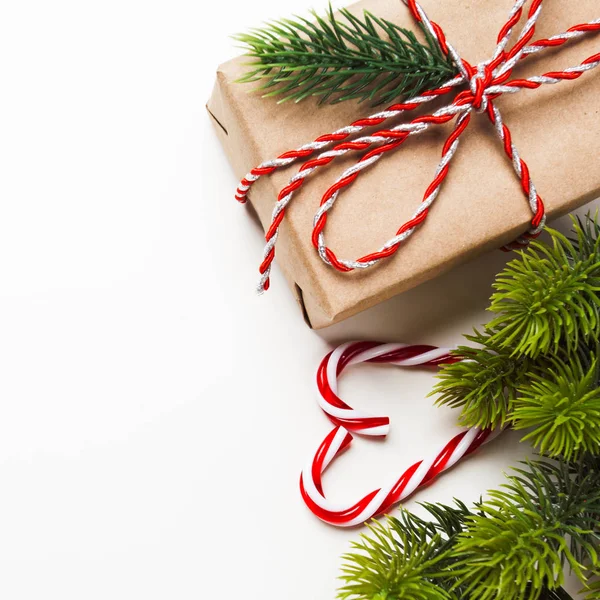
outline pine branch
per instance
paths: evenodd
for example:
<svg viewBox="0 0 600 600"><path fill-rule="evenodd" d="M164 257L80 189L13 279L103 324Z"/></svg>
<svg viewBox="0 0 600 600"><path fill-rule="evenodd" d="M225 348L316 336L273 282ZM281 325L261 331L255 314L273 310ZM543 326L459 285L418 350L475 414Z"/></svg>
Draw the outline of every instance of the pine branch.
<svg viewBox="0 0 600 600"><path fill-rule="evenodd" d="M457 352L466 360L443 368L433 393L441 394L436 403L461 408L460 422L466 426L495 427L511 425L518 429L532 428L525 438L532 441L541 453L572 459L582 452L600 452L600 368L598 340L600 325L600 225L596 218L589 217L574 221L574 238L570 239L551 230L551 244L536 243L529 251L510 263L497 279L491 309L499 314L482 332L466 338L482 347L461 347Z"/></svg>
<svg viewBox="0 0 600 600"><path fill-rule="evenodd" d="M448 571L451 551L457 536L463 530L465 519L470 513L465 505L457 501L455 507L431 504L423 505L432 518L429 522L405 510L401 511L399 518L389 517L385 522L375 521L369 527L369 534L361 536L360 541L353 544L353 552L344 556L341 579L345 582L338 595L339 599L374 600L394 600L398 598L409 600L459 600L460 596L451 588L457 583L455 577Z"/></svg>
<svg viewBox="0 0 600 600"><path fill-rule="evenodd" d="M583 592L588 592L585 596L585 600L600 600L600 572L596 571L594 574L595 580L587 586Z"/></svg>
<svg viewBox="0 0 600 600"><path fill-rule="evenodd" d="M335 17L331 4L324 18L312 11L313 21L299 16L267 23L262 29L252 29L249 33L233 36L242 44L247 56L255 60L249 64L249 70L238 82L263 82L259 88L267 97L278 96L281 102L292 100L298 102L310 96L318 96L320 103L350 100L369 101L373 104L389 103L403 96L416 95L427 89L438 87L456 75L456 69L451 60L443 55L435 39L423 28L424 42L420 42L414 33L366 11L362 20L346 9L339 10L341 17Z"/></svg>
<svg viewBox="0 0 600 600"><path fill-rule="evenodd" d="M502 491L491 492L489 501L478 504L472 512L460 500L452 507L441 504L424 504L430 520L420 518L403 509L399 518L388 517L386 521L373 523L359 542L353 545L354 552L345 556L341 579L345 582L337 597L347 600L481 600L501 598L505 600L573 600L561 586L564 563L574 567L584 584L596 561L597 537L600 506L600 466L596 459L586 459L578 463L555 463L543 462L529 464L527 470L518 468Z"/></svg>
<svg viewBox="0 0 600 600"><path fill-rule="evenodd" d="M515 429L532 429L522 440L531 440L541 453L553 456L561 456L568 460L574 459L582 452L600 454L600 372L596 352L586 358L585 363L577 353L571 357L551 358L545 367L540 366L528 374L515 402L512 423Z"/></svg>
<svg viewBox="0 0 600 600"><path fill-rule="evenodd" d="M579 241L575 244L557 231L548 230L552 238L552 245L536 241L515 260L511 261L504 271L498 276L493 287L497 290L492 299L490 310L498 315L489 323L488 330L494 332L491 338L494 343L518 356L523 355L535 358L543 354L556 353L563 347L569 352L575 351L581 342L596 338L600 333L600 239L591 240L576 222L575 229Z"/></svg>
<svg viewBox="0 0 600 600"><path fill-rule="evenodd" d="M535 600L542 596L542 586L552 589L562 585L564 565L568 566L584 584L598 566L600 502L600 466L597 458L587 458L577 463L562 463L537 462L528 465L528 469L517 469L517 474L509 477L509 481L502 489L491 492L489 500L479 506L480 514L467 517L465 530L459 535L455 551L462 558L454 567L455 574L466 588L468 593L479 600L506 598L524 598Z"/></svg>
<svg viewBox="0 0 600 600"><path fill-rule="evenodd" d="M551 244L536 243L499 276L491 308L498 315L483 331L466 338L480 347L461 347L457 352L465 360L444 367L434 393L440 393L438 403L462 408L461 422L482 427L507 425L530 430L524 439L530 439L541 452L561 459L557 462L539 461L516 470L501 489L490 492L488 499L469 511L459 504L460 518L455 509L440 505L425 505L431 520L418 519L404 510L399 520L375 526L377 544L366 535L347 558L340 597L349 600L413 600L564 600L570 597L561 587L566 569L572 571L583 584L587 600L600 600L600 331L600 225L596 217L575 221L573 239L551 230Z"/></svg>
<svg viewBox="0 0 600 600"><path fill-rule="evenodd" d="M440 380L431 393L440 395L435 404L462 408L459 420L461 424L470 427L493 428L505 426L510 420L518 388L529 368L530 362L527 358L514 357L493 344L488 334L475 331L475 335L465 336L469 341L482 347L459 347L455 353L463 358L463 361L447 365L438 374Z"/></svg>
<svg viewBox="0 0 600 600"><path fill-rule="evenodd" d="M593 217L588 213L583 220L578 216L572 219L574 226L575 237L569 238L575 251L575 257L582 257L596 255L600 260L599 247L597 242L600 237L600 224L598 221L598 211L596 211Z"/></svg>

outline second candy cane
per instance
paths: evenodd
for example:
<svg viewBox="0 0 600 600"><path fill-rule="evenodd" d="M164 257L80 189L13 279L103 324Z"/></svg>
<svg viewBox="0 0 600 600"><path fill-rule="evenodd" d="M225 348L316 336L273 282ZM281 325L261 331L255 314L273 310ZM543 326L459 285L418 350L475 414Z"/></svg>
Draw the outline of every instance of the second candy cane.
<svg viewBox="0 0 600 600"><path fill-rule="evenodd" d="M363 362L383 363L406 367L417 366L436 366L460 360L457 356L451 354L451 349L423 345L385 344L374 342L350 342L339 347L324 358L317 373L320 406L336 426L321 444L301 474L300 486L303 499L311 511L322 520L336 526L349 527L361 524L373 517L386 512L395 504L405 499L421 486L429 482L493 437L493 431L474 428L459 433L429 458L419 461L410 466L395 480L371 492L353 504L340 504L329 501L323 491L322 474L335 458L351 443L352 437L350 431L367 436L386 436L389 430L389 418L385 416L375 416L352 408L337 396L337 379L346 367Z"/></svg>

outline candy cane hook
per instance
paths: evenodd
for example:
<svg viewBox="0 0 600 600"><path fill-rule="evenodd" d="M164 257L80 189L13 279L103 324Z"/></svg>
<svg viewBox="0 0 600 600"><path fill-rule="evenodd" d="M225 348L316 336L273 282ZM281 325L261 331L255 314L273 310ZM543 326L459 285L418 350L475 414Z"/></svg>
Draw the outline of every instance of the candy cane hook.
<svg viewBox="0 0 600 600"><path fill-rule="evenodd" d="M322 474L337 456L350 445L353 438L349 430L368 436L385 436L389 430L389 418L385 416L375 416L353 409L337 396L337 379L347 366L364 362L392 364L402 366L436 366L462 360L458 356L451 354L451 349L423 345L413 346L402 344L384 344L373 342L352 342L341 345L323 359L317 373L317 383L319 391L318 404L336 426L327 436L302 472L300 479L301 494L309 509L322 520L330 524L342 527L350 527L358 525L377 515L387 512L393 505L403 500L497 435L500 431L483 430L475 427L457 434L437 452L428 459L418 461L405 470L399 478L388 484L371 492L352 505L342 505L329 501L325 496L322 484Z"/></svg>

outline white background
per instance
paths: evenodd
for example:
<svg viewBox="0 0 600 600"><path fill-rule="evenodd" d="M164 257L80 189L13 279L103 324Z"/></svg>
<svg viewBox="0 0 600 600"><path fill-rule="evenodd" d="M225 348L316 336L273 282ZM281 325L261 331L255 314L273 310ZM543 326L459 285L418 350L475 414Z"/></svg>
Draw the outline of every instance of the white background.
<svg viewBox="0 0 600 600"><path fill-rule="evenodd" d="M484 322L489 286L506 256L496 252L327 331L308 331L280 274L275 272L271 293L259 299L253 293L263 241L257 227L232 197L236 181L212 131L205 109L217 64L235 53L228 36L270 17L306 10L309 0L204 3L199 0L5 1L0 3L0 489L0 597L7 600L156 599L332 600L342 553L359 532L336 530L319 523L302 504L297 484L300 468L331 426L315 404L314 373L319 360L334 343L353 338L456 344L461 334ZM453 412L432 407L430 374L364 366L348 374L340 391L350 402L392 416L392 432L387 443L359 440L324 479L328 495L350 501L392 478L457 431ZM510 432L422 493L416 499L450 501L454 495L470 502L502 480L502 471L529 452Z"/></svg>

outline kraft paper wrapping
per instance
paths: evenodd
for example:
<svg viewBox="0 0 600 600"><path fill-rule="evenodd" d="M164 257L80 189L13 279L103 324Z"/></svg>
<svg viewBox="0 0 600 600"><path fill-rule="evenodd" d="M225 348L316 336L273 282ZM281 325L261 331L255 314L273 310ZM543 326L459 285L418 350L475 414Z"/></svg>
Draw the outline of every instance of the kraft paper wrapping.
<svg viewBox="0 0 600 600"><path fill-rule="evenodd" d="M476 114L464 135L441 193L424 223L393 257L368 270L340 273L323 263L311 243L313 218L323 193L343 170L358 160L357 153L337 160L308 180L290 204L276 247L276 259L302 306L306 320L314 329L328 326L424 282L481 253L507 244L526 230L532 217L525 196L487 116ZM549 219L560 216L600 195L600 71L592 71L578 80L504 96L496 101L521 156L528 163L533 181L545 203ZM315 100L281 104L252 92L252 84L234 83L244 70L242 57L219 66L214 91L207 107L237 177L241 178L255 165L386 107L375 108L352 101L318 107ZM378 249L412 215L433 177L450 126L438 127L410 140L363 173L347 191L342 192L328 220L325 234L327 243L339 257L354 259ZM497 36L513 4L513 0L421 0L426 12L445 29L446 36L472 65L491 56ZM534 39L550 36L600 16L599 0L546 0ZM600 35L592 35L556 50L548 50L522 61L512 77L530 76L575 65L600 49ZM277 194L302 163L298 163L257 181L248 196L264 228L268 228ZM350 8L359 15L364 8L403 27L417 28L401 0L363 0Z"/></svg>

